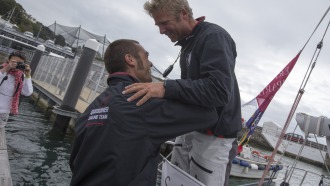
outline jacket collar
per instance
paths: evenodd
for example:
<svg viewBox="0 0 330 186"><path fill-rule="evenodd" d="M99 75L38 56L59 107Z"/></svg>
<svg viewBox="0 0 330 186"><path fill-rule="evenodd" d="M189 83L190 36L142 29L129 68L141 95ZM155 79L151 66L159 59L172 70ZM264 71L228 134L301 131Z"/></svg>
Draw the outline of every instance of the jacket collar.
<svg viewBox="0 0 330 186"><path fill-rule="evenodd" d="M205 16L203 16L196 19L197 22L192 31L189 35L177 42L175 45L184 46L190 43L198 33L201 27L201 22L204 22L205 18Z"/></svg>
<svg viewBox="0 0 330 186"><path fill-rule="evenodd" d="M110 74L107 80L107 83L109 86L117 84L119 82L124 82L122 81L134 83L139 83L139 81L135 78L129 74L125 72L118 72Z"/></svg>

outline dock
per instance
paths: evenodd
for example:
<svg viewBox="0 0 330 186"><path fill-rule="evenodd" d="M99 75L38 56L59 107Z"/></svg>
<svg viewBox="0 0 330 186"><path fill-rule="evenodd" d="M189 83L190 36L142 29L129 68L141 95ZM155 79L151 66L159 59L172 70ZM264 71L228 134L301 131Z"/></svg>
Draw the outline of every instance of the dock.
<svg viewBox="0 0 330 186"><path fill-rule="evenodd" d="M10 170L10 166L8 158L7 146L6 141L5 130L4 128L0 128L0 168L0 185L3 186L12 186L12 180Z"/></svg>
<svg viewBox="0 0 330 186"><path fill-rule="evenodd" d="M303 144L304 146L300 156L299 161L305 162L310 164L325 168L325 163L330 168L330 163L329 156L327 152L327 146L325 145L310 141L305 139L304 141L298 142L290 141L283 139L276 153L283 154L289 157L296 158ZM271 122L265 122L262 128L257 126L249 142L250 145L258 147L266 150L273 151L281 134L282 128ZM245 127L240 134L241 135L246 131Z"/></svg>
<svg viewBox="0 0 330 186"><path fill-rule="evenodd" d="M327 156L327 146L310 141L309 142L306 138L304 141L298 142L291 141L283 139L278 149L278 152L294 158L301 152L299 159L299 160L316 165L323 166ZM266 127L263 127L262 134L263 135L266 142L268 144L274 149L277 143L280 134L279 132L275 132L271 129ZM276 131L282 131L281 127L280 129Z"/></svg>

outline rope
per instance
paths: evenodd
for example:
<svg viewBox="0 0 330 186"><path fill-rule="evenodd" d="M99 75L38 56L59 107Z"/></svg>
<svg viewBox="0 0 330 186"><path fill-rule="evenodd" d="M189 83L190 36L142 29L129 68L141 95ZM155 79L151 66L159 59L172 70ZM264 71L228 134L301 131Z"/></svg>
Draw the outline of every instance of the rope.
<svg viewBox="0 0 330 186"><path fill-rule="evenodd" d="M262 176L258 185L259 186L261 186L264 181L265 178L270 166L273 161L278 148L281 143L284 136L284 134L288 127L290 123L298 105L304 93L304 89L316 64L319 55L322 48L323 42L323 40L326 34L329 27L330 21L329 21L328 25L324 33L321 41L317 46L317 48L312 58L313 59L317 50L318 50L318 53L312 66L311 64L310 64L306 72L305 76L303 80L294 102L288 116L280 136L275 147L270 159ZM330 5L329 7L314 30L312 34L307 41L303 47L300 52L302 52L305 47L323 20L330 9Z"/></svg>
<svg viewBox="0 0 330 186"><path fill-rule="evenodd" d="M288 182L290 182L291 179L295 168L296 168L297 163L300 157L304 147L306 143L306 139L303 144L300 148L297 156L296 157L293 165L289 171L289 176L290 174ZM306 133L305 138L307 138L308 133L307 135Z"/></svg>
<svg viewBox="0 0 330 186"><path fill-rule="evenodd" d="M319 149L319 151L321 155L323 161L328 173L330 173L329 170L329 169L326 163L325 164L325 159L321 151L321 149ZM317 143L319 144L315 134L314 133L314 137Z"/></svg>
<svg viewBox="0 0 330 186"><path fill-rule="evenodd" d="M330 10L330 5L327 10L324 14L321 19L312 33L305 44L301 50L304 50L305 47L312 37L319 26L323 20L326 16L327 14ZM322 39L323 41L323 38Z"/></svg>

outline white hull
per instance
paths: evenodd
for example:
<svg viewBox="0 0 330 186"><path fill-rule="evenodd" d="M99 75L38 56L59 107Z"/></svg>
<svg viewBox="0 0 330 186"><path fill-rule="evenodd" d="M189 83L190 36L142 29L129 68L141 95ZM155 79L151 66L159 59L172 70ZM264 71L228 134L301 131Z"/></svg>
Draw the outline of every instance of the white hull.
<svg viewBox="0 0 330 186"><path fill-rule="evenodd" d="M231 173L230 171L230 176L232 176L244 178L260 179L262 177L264 170L254 170L250 168L246 167L243 167L237 164L232 164ZM266 180L267 178L268 180L273 172L271 171L270 170L266 176ZM276 179L278 174L278 172L277 171L273 179Z"/></svg>
<svg viewBox="0 0 330 186"><path fill-rule="evenodd" d="M235 160L233 161L231 170L230 175L231 176L239 177L244 178L250 178L259 179L261 178L268 163L268 161L259 154L259 157L257 154L253 154L254 151L250 152L246 152L251 154L247 156L245 155L247 154L243 154L236 156ZM279 170L277 171L272 171L274 170L276 166L276 162L273 162L271 166L271 170L268 171L268 173L265 178L267 179L271 177L276 180L279 171L283 170L283 166L280 162L277 166Z"/></svg>

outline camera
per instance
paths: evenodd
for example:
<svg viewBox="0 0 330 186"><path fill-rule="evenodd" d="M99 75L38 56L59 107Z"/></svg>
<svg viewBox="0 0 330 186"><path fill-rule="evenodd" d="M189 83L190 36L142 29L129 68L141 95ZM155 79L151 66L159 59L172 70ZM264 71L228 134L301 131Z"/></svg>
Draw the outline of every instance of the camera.
<svg viewBox="0 0 330 186"><path fill-rule="evenodd" d="M23 70L25 70L25 63L23 62L17 62L17 64L16 69Z"/></svg>

